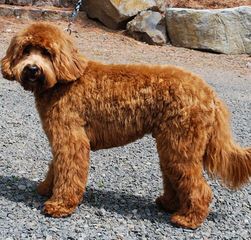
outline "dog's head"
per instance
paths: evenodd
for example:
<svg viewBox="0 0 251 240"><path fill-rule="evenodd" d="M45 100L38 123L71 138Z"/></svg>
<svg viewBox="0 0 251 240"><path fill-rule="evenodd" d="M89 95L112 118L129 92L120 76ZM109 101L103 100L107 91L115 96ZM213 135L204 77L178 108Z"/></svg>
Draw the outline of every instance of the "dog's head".
<svg viewBox="0 0 251 240"><path fill-rule="evenodd" d="M38 90L45 90L54 86L57 82L61 82L65 83L76 80L83 74L87 64L87 60L77 52L69 36L55 26L47 23L34 23L13 37L5 56L1 61L1 70L4 77L9 80L16 80L27 90L33 91Z"/></svg>

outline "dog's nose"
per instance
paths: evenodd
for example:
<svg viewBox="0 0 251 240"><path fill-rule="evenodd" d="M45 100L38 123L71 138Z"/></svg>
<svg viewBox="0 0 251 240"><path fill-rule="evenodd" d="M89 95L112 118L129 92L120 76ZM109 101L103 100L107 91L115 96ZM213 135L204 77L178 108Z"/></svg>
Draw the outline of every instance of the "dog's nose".
<svg viewBox="0 0 251 240"><path fill-rule="evenodd" d="M25 70L31 74L32 75L37 75L35 74L39 71L39 67L36 65L27 65L25 68Z"/></svg>

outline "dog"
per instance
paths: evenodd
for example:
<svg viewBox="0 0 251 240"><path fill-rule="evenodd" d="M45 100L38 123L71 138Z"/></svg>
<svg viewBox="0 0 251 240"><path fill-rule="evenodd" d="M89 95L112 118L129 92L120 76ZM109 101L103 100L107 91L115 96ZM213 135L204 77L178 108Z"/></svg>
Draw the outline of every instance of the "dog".
<svg viewBox="0 0 251 240"><path fill-rule="evenodd" d="M196 75L176 66L128 65L120 65L106 64L89 60L78 52L69 36L54 25L48 23L40 22L31 25L13 37L5 55L1 61L1 70L4 78L18 81L24 89L34 93L36 106L45 132L51 147L53 157L45 180L38 184L37 190L39 194L51 197L44 203L44 212L54 217L62 217L72 214L82 199L86 185L88 173L90 151L125 145L142 137L146 134L151 134L156 141L163 181L163 194L157 198L156 203L167 211L172 213L171 222L176 225L194 229L201 225L209 213L209 206L212 199L212 191L203 176L203 168L207 171L210 176L220 178L225 185L234 189L238 188L249 182L251 174L251 148L242 148L234 142L229 125L229 114L224 104L206 82Z"/></svg>

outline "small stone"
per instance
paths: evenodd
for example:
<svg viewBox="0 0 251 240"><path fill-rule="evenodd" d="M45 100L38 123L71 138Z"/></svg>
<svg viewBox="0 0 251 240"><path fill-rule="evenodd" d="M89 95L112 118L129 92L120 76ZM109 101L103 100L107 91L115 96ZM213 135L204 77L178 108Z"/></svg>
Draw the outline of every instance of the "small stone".
<svg viewBox="0 0 251 240"><path fill-rule="evenodd" d="M242 230L242 232L240 234L243 239L248 239L249 238L249 234L247 230Z"/></svg>
<svg viewBox="0 0 251 240"><path fill-rule="evenodd" d="M137 214L137 211L139 210L136 209L132 210L132 212L133 214Z"/></svg>
<svg viewBox="0 0 251 240"><path fill-rule="evenodd" d="M244 223L247 224L249 224L249 220L248 219L244 219Z"/></svg>
<svg viewBox="0 0 251 240"><path fill-rule="evenodd" d="M248 196L248 200L250 206L251 204L251 196Z"/></svg>
<svg viewBox="0 0 251 240"><path fill-rule="evenodd" d="M46 235L46 240L52 240L53 239L51 235Z"/></svg>
<svg viewBox="0 0 251 240"><path fill-rule="evenodd" d="M95 213L99 216L104 216L106 212L105 209L102 208Z"/></svg>
<svg viewBox="0 0 251 240"><path fill-rule="evenodd" d="M18 184L18 189L23 191L24 190L26 189L26 186L21 184L19 186Z"/></svg>

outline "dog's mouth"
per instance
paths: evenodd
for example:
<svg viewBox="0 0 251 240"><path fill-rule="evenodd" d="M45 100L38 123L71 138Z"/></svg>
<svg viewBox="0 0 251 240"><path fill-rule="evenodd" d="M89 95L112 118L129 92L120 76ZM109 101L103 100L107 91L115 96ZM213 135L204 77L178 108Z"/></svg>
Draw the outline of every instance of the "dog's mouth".
<svg viewBox="0 0 251 240"><path fill-rule="evenodd" d="M29 90L33 91L38 85L40 86L44 83L45 77L42 69L36 65L29 65L25 66L22 72L21 79L21 83L25 90Z"/></svg>

